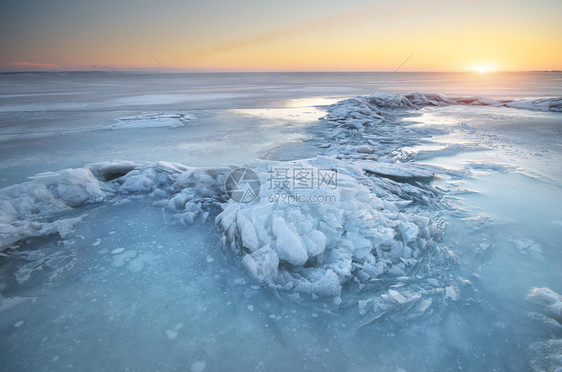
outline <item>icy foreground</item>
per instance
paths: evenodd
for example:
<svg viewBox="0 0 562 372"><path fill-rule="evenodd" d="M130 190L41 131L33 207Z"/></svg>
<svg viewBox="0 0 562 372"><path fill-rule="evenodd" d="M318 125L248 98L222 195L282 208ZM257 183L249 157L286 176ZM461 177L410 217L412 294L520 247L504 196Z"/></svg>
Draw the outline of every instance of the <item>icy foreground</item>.
<svg viewBox="0 0 562 372"><path fill-rule="evenodd" d="M69 238L77 224L87 221L87 215L76 215L82 205L117 200L146 199L163 208L181 223L190 224L199 219L215 218L223 234L223 244L235 252L235 258L255 281L295 298L321 299L325 307L358 306L361 314L373 314L375 319L393 308L413 308L411 314L424 314L433 304L458 299L459 291L454 279L446 273L447 267L457 262L455 255L439 243L444 227L430 207L439 204L439 193L424 181L434 178L435 169L402 160L395 151L396 146L406 144L412 135L408 127L396 126L396 117L405 109L458 104L504 106L540 110L560 111L560 99L522 100L492 100L485 98L453 98L435 94L412 93L405 95L378 95L348 99L331 106L325 119L325 156L289 163L266 161L254 161L243 166L255 171L262 181L258 199L246 204L229 200L225 191L225 179L237 166L210 168L194 168L175 163L109 162L37 175L32 181L0 190L0 249L4 250L27 238L58 234L63 239ZM337 188L325 187L316 191L333 203L272 201L272 190L267 183L272 168L294 167L338 172ZM156 125L169 125L169 120L181 122L190 118L171 115L163 117L148 114L141 117L124 118L121 127L126 127L129 121L156 121ZM311 191L299 190L300 198L309 199Z"/></svg>
<svg viewBox="0 0 562 372"><path fill-rule="evenodd" d="M5 249L26 238L57 234L63 239L71 236L74 225L87 220L87 215L64 218L67 213L85 204L108 201L116 198L125 199L147 198L162 207L180 222L189 224L217 213L216 220L224 233L223 241L226 246L233 248L242 265L256 281L294 297L323 298L328 306L351 305L359 301L361 313L384 311L408 303L412 306L419 302L422 293L456 298L455 285L446 277L440 278L441 271L430 266L427 259L430 255L437 268L456 262L453 254L435 243L443 232L428 216L401 211L409 202L396 193L397 183L377 177L366 177L361 167L353 166L333 158L320 156L312 160L305 160L291 165L306 168L338 170L338 187L321 189L323 194L333 196L334 203L274 203L267 199L270 194L266 180L271 167L288 166L278 162L256 161L246 165L259 175L262 181L260 197L247 205L227 199L224 189L226 177L236 167L207 168L190 168L179 164L118 162L95 164L82 169L72 169L37 175L32 181L1 190L2 205L0 210L1 248ZM380 279L389 280L402 287L395 290L380 285ZM357 296L352 294L372 290L377 289L377 296ZM432 304L430 299L420 304L422 313Z"/></svg>
<svg viewBox="0 0 562 372"><path fill-rule="evenodd" d="M560 334L559 241L562 236L558 180L525 176L525 170L555 169L558 153L546 145L536 146L529 138L560 123L555 99L526 101L532 113L514 109L511 101L458 98L417 93L349 98L327 108L326 116L315 125L309 153L294 155L291 162L230 160L240 165L220 166L191 160L190 156L205 157L195 146L173 158L156 152L150 160L172 159L208 167L200 168L167 162L105 162L86 166L96 148L70 166L79 168L39 174L30 181L0 189L0 254L3 264L0 303L7 368L60 370L72 364L74 369L247 370L449 370L555 370L560 367ZM124 145L142 149L169 146L170 137L182 138L204 124L195 113L178 108L154 107L114 115L114 125L92 131L118 140L102 160L119 158ZM284 190L285 198L270 183L272 168L337 172L337 187L328 184L309 190ZM238 166L254 170L262 181L258 199L240 204L228 198L225 186L226 177ZM158 138L141 146L122 135ZM529 127L524 136L512 130L506 123ZM200 146L224 146L221 139ZM557 131L545 131L554 143ZM133 359L140 347L149 351ZM431 124L423 120L427 114L434 115ZM297 181L290 172L289 185ZM506 133L517 139L511 144ZM39 171L51 165L38 164Z"/></svg>

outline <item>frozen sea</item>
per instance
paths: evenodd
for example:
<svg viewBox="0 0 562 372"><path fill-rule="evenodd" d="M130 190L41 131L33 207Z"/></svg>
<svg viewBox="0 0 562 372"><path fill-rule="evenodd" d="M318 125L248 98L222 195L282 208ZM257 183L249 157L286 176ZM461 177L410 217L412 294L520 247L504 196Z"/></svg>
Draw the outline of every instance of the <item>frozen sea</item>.
<svg viewBox="0 0 562 372"><path fill-rule="evenodd" d="M562 72L493 73L203 73L63 72L60 73L0 73L0 370L5 371L177 371L513 371L517 370L558 371L562 366L562 120ZM249 202L239 203L228 191L233 169L249 169L260 181ZM321 185L321 178L335 174L334 182ZM255 185L239 178L234 185Z"/></svg>

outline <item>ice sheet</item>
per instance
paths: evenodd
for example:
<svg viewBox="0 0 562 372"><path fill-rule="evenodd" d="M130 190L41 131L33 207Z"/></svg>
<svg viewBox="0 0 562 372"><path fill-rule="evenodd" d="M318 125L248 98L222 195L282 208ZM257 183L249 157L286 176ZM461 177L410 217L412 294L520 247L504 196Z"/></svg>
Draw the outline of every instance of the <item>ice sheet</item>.
<svg viewBox="0 0 562 372"><path fill-rule="evenodd" d="M212 84L200 76L212 112L254 155L271 148L269 160L252 160L209 119L186 101L160 107L150 98L112 106L93 94L52 96L53 104L71 103L64 111L2 113L7 131L15 136L3 142L3 170L1 195L0 312L5 367L50 370L73 369L260 370L296 369L321 370L418 370L559 369L559 319L560 226L558 113L556 100L525 99L557 94L553 87L494 95L449 86L447 96L425 94L369 95L377 85L368 75L348 75L336 85L328 73L304 85L302 75L288 75L258 88L251 80L263 77L223 75ZM308 198L316 193L336 198L324 203L282 202L268 186L272 167L338 171L338 187L298 192ZM227 200L224 181L232 169L242 166L255 170L263 182L259 198L246 205ZM232 109L278 109L285 106L328 113L324 120L310 122L240 115ZM47 145L17 136L52 126L55 130ZM41 110L57 106L33 106L42 97L10 95L6 106L29 105ZM395 90L427 91L427 86L399 74ZM144 97L148 77L142 76L138 91L115 91L115 97ZM330 106L333 92L367 95ZM177 94L154 83L156 95ZM131 125L123 130L101 129L110 124ZM121 158L146 161L106 161L86 166L89 162ZM232 84L225 93L218 94L225 80ZM237 94L241 91L256 93L251 100ZM180 114L189 114L189 119L177 125ZM95 104L83 108L81 100L90 100ZM25 176L45 172L24 183ZM104 105L116 111L95 111Z"/></svg>

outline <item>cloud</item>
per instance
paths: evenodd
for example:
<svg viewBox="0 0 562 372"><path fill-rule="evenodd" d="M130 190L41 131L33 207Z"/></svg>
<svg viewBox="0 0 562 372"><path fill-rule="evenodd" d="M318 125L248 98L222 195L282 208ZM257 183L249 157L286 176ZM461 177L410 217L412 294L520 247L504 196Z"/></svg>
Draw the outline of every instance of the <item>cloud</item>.
<svg viewBox="0 0 562 372"><path fill-rule="evenodd" d="M50 63L27 62L11 62L13 63L8 63L7 66L15 68L20 68L27 69L31 68L36 69L50 69L48 70L56 69L62 66L59 65Z"/></svg>
<svg viewBox="0 0 562 372"><path fill-rule="evenodd" d="M409 0L395 1L387 0L372 3L333 14L300 22L290 26L262 33L252 37L233 41L194 51L186 54L184 58L195 59L215 54L221 53L283 39L290 38L309 33L323 31L327 31L338 28L347 27L354 27L378 20L387 21L394 18L412 17L420 13L431 11L433 12L441 7L446 2L443 0L427 0L421 2L417 0Z"/></svg>

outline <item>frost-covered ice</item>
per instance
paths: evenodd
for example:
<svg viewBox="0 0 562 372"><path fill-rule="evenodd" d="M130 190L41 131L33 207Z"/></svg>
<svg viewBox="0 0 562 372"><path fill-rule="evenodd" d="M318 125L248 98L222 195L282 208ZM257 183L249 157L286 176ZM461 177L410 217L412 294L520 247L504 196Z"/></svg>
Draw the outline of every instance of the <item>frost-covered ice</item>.
<svg viewBox="0 0 562 372"><path fill-rule="evenodd" d="M562 369L562 337L554 338L543 341L539 341L533 344L531 348L535 355L531 362L531 366L534 371L541 371L546 370L551 371L558 371ZM562 329L562 296L549 288L535 288L530 291L528 298L543 308L540 311L547 313L544 319L545 323L550 325L560 333Z"/></svg>
<svg viewBox="0 0 562 372"><path fill-rule="evenodd" d="M386 162L362 161L354 164L359 164L363 170L379 175L400 178L429 178L434 177L435 173L431 168L421 166L410 163L403 163L399 162L391 163Z"/></svg>
<svg viewBox="0 0 562 372"><path fill-rule="evenodd" d="M529 296L530 299L539 304L542 305L547 312L548 316L556 320L562 324L562 296L549 288L535 288L530 291Z"/></svg>
<svg viewBox="0 0 562 372"><path fill-rule="evenodd" d="M15 149L33 139L17 128L8 128L2 166L15 172L2 174L0 196L0 307L1 349L7 350L6 368L46 369L217 370L379 370L546 370L560 367L560 259L559 242L562 238L559 190L562 178L555 166L560 158L556 127L560 122L560 98L531 98L540 94L523 92L516 97L489 98L477 92L370 94L374 89L363 75L350 86L325 85L326 74L316 87L302 84L300 75L289 76L296 81L282 84L274 77L266 87L225 74L233 82L226 93L204 85L198 93L227 130L252 154L267 154L267 160L253 159L178 92L123 93L108 106L119 110L92 114L97 123L54 130L48 138L58 144L77 140L84 157L25 168ZM269 182L273 168L337 172L337 187L326 183L312 190L285 190L287 199L277 200ZM54 109L63 108L80 119L82 110L104 106L100 96L90 102L49 102L37 107L12 97L1 113L7 118L33 122L40 114L53 123L60 121ZM229 200L224 184L229 173L240 166L252 169L262 181L258 197L247 204ZM321 90L358 96L334 103L333 97L316 97ZM53 152L36 142L28 151ZM112 161L124 157L144 161ZM195 76L206 84L208 75ZM107 150L104 159L93 155ZM410 89L409 77L401 83ZM324 202L311 201L320 194ZM293 173L286 182L297 182Z"/></svg>
<svg viewBox="0 0 562 372"><path fill-rule="evenodd" d="M470 97L452 97L441 94L415 92L407 94L388 95L381 93L376 94L366 97L360 97L352 98L351 102L356 101L363 101L366 105L383 109L417 109L428 106L463 105L505 107L510 107L529 110L546 111L562 112L562 98L518 99L520 100L506 99L500 100L483 97L474 96ZM343 101L338 104L338 106L344 106L351 101ZM380 119L379 115L373 115L375 119Z"/></svg>
<svg viewBox="0 0 562 372"><path fill-rule="evenodd" d="M163 114L153 113L151 114L144 114L136 116L121 118L117 119L117 123L106 127L106 129L127 129L150 128L170 127L171 128L183 127L193 118L187 114Z"/></svg>
<svg viewBox="0 0 562 372"><path fill-rule="evenodd" d="M0 250L5 248L20 240L31 237L43 236L57 233L63 238L70 235L74 226L82 220L84 216L58 219L50 222L46 220L39 221L40 216L46 216L50 217L57 214L61 214L85 203L101 201L104 197L104 193L100 188L100 183L88 169L69 169L58 172L52 172L40 174L34 177L34 180L24 184L11 186L0 190L1 203L0 208Z"/></svg>
<svg viewBox="0 0 562 372"><path fill-rule="evenodd" d="M524 238L520 238L518 239L513 239L512 241L516 247L520 252L525 253L531 252L540 253L542 252L540 244L537 243L529 239Z"/></svg>
<svg viewBox="0 0 562 372"><path fill-rule="evenodd" d="M333 203L307 203L303 204L271 203L267 180L270 170L289 165L281 162L255 161L246 165L255 171L263 181L259 199L247 204L227 200L224 188L227 175L238 166L214 168L194 168L172 163L115 162L94 164L86 168L39 175L29 182L11 187L3 191L15 197L5 199L1 209L3 225L2 248L6 249L21 239L57 234L63 239L71 237L73 227L85 217L54 219L57 215L89 203L106 202L119 197L147 197L184 223L190 224L199 219L205 220L217 207L221 210L216 219L224 234L224 243L236 251L249 275L259 282L283 292L298 296L338 298L358 291L373 291L379 278L417 275L407 287L415 288L416 294L407 301L417 301L424 292L421 278L431 274L427 261L430 256L433 262L444 267L457 261L448 248L435 244L442 234L441 228L428 215L407 213L401 209L410 203L408 190L417 188L406 183L403 191L398 184L373 175L366 177L361 166L352 166L340 160L320 156L314 159L291 164L308 170L329 169L338 172L337 189L330 186L314 191L323 193L325 198L332 197ZM131 270L138 271L151 260L146 256L139 256L136 250L119 247L111 250L113 267L119 267L129 263ZM372 304L376 310L381 306L387 310L403 296L388 296L383 293L385 305ZM351 306L357 297L345 296L344 305ZM432 288L428 293L438 293Z"/></svg>
<svg viewBox="0 0 562 372"><path fill-rule="evenodd" d="M260 195L265 196L252 203L242 204L230 201L216 220L225 232L227 244L246 253L243 259L244 268L258 281L281 291L293 292L299 296L326 297L339 297L362 289L371 290L377 278L406 276L415 274L420 278L428 274L420 267L428 256L445 266L455 262L454 255L444 247L437 247L435 240L441 237L441 230L428 216L411 214L401 211L400 206L409 204L409 200L405 200L395 193L393 188L387 189L386 181L376 177L365 177L360 167L350 167L346 163L327 157L319 157L315 160L292 163L298 167L316 169L334 169L338 171L338 190L320 189L327 195L333 195L336 202L328 204L320 203L297 204L269 202L267 184L263 184ZM265 176L269 168L284 166L278 163L252 163L252 169ZM380 195L373 192L380 189Z"/></svg>

